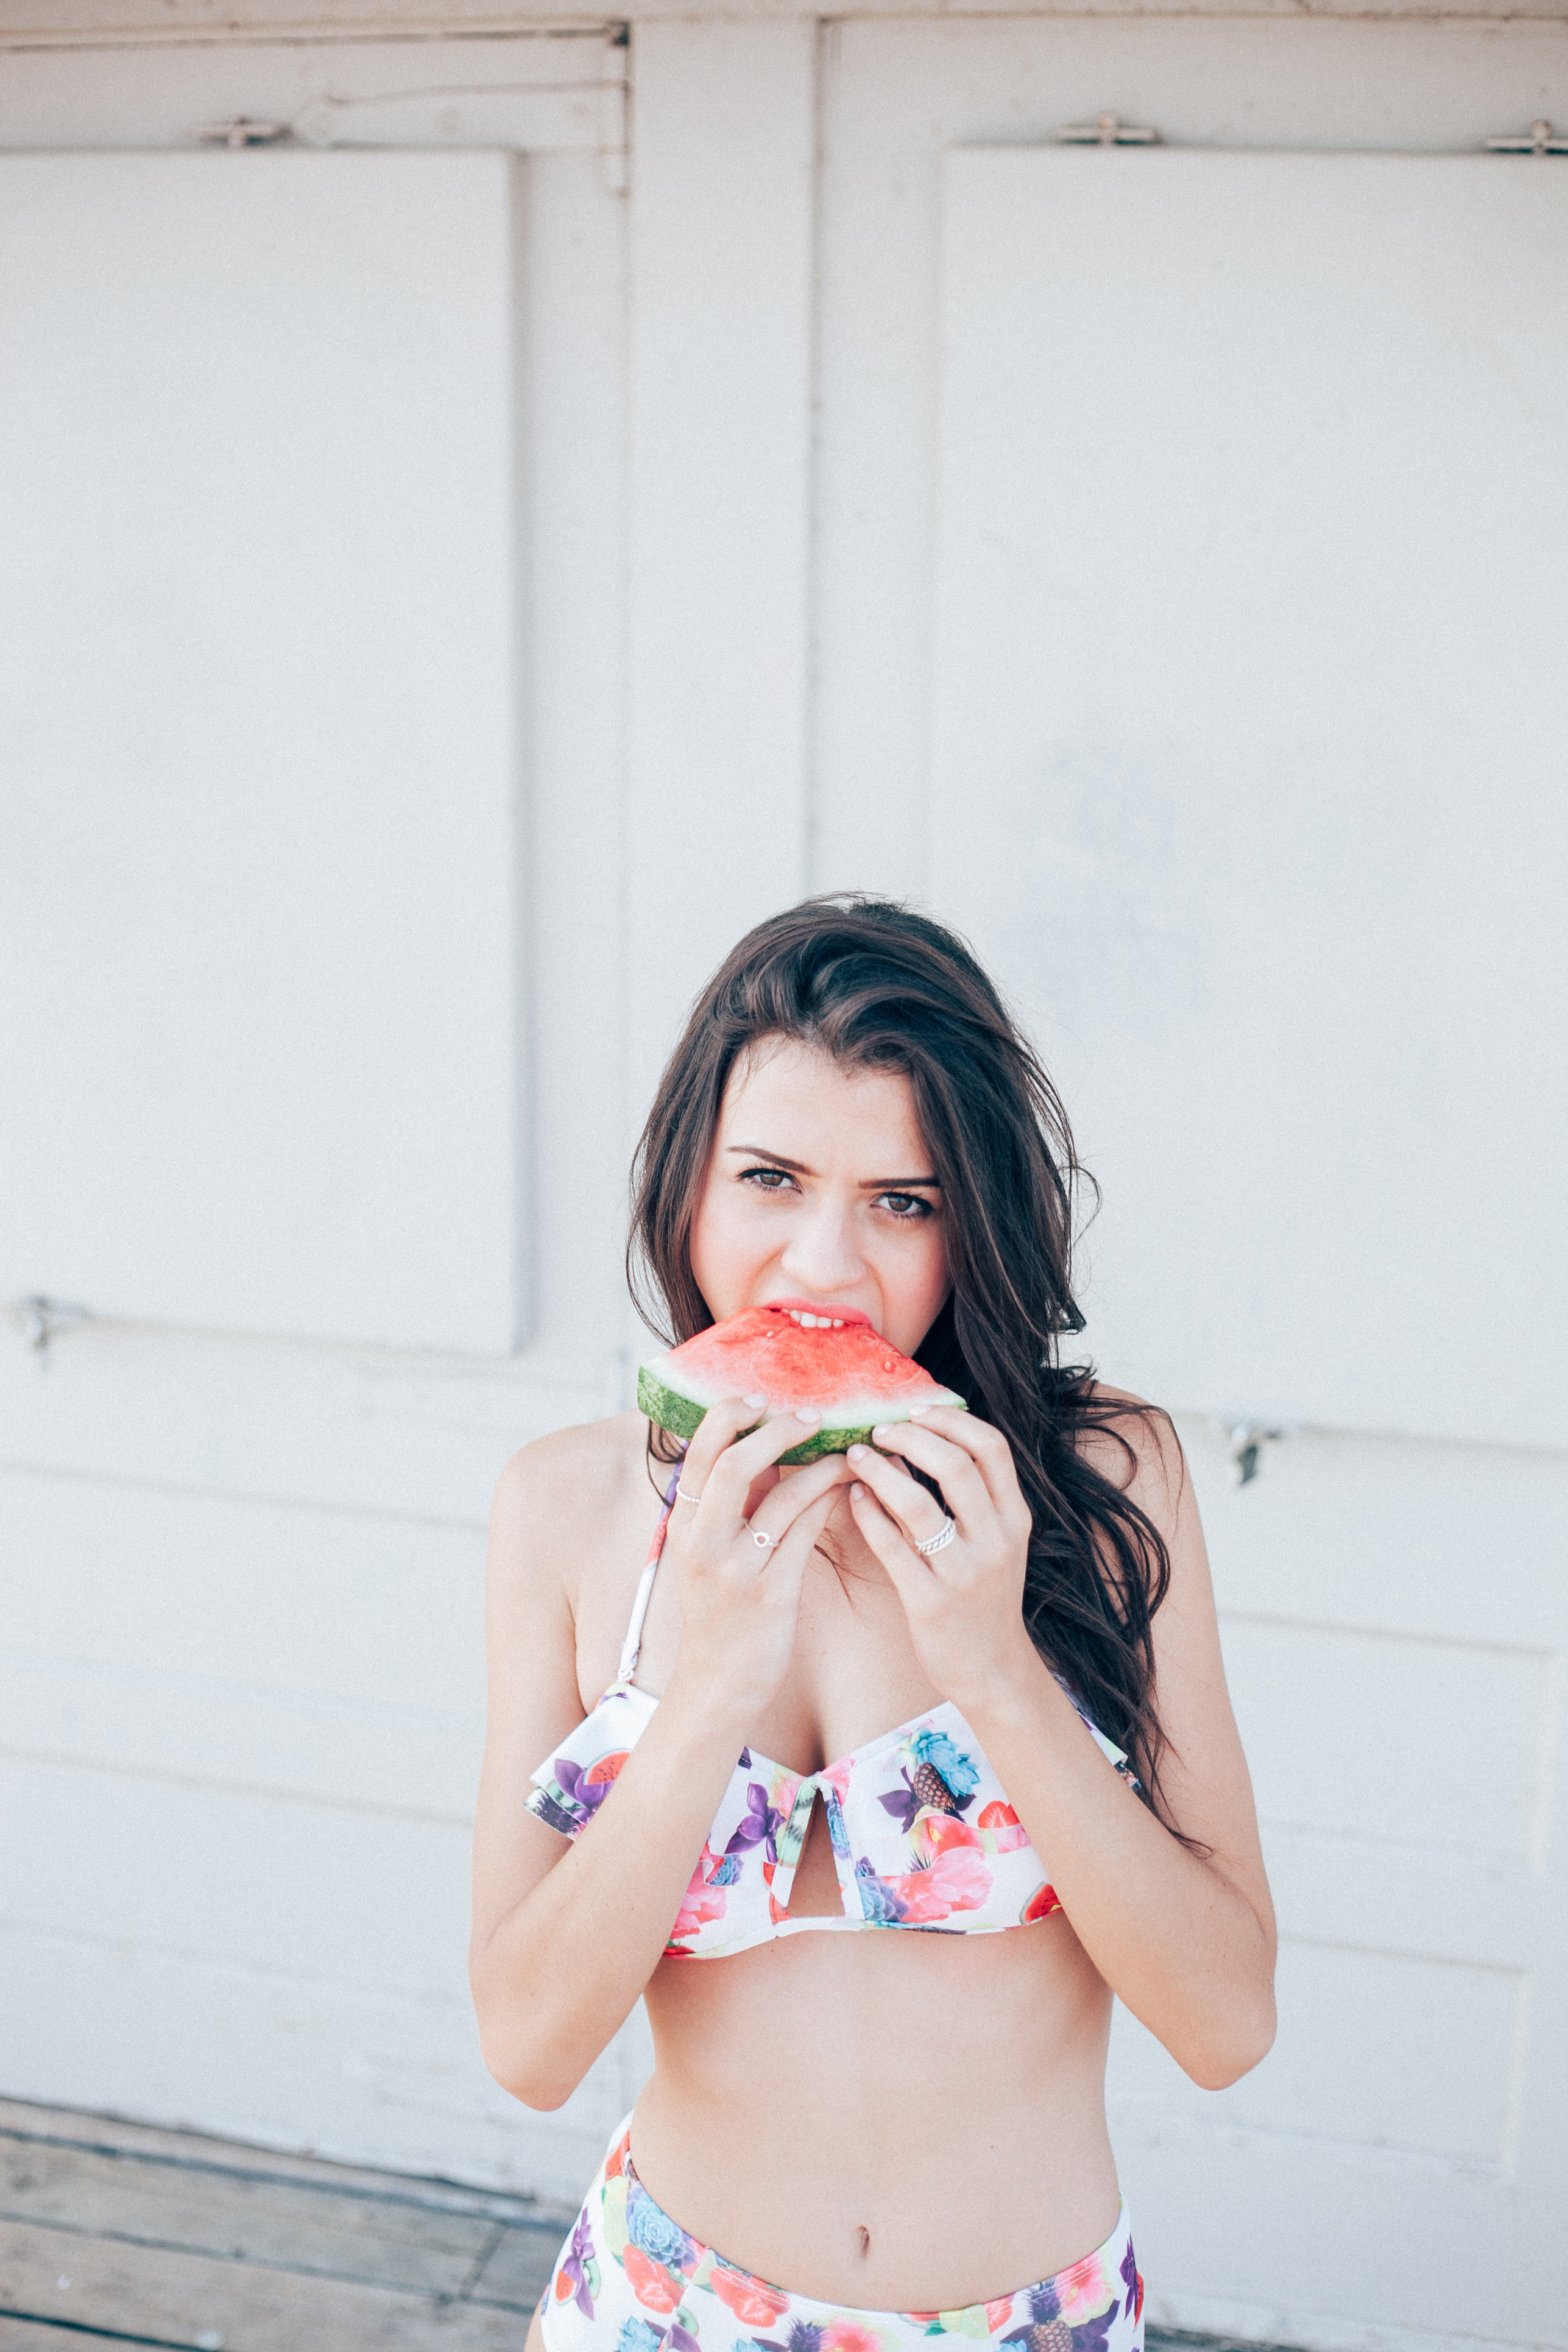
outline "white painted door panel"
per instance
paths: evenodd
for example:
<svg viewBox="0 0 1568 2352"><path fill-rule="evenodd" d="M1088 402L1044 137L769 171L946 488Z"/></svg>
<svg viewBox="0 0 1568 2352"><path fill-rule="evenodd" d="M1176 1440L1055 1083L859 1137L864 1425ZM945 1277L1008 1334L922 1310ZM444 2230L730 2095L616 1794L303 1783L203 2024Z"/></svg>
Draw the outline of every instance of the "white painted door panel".
<svg viewBox="0 0 1568 2352"><path fill-rule="evenodd" d="M947 906L1007 975L1047 1039L1106 1201L1089 1303L1096 1350L1135 1384L1187 1406L1261 1408L1321 1424L1561 1444L1568 1263L1559 1244L1565 1112L1553 1034L1568 1004L1561 915L1568 679L1568 180L1520 161L996 149L952 154L946 185L932 859Z"/></svg>
<svg viewBox="0 0 1568 2352"><path fill-rule="evenodd" d="M1546 1034L1563 1003L1561 771L1568 732L1568 575L1550 550L1568 537L1568 180L1468 159L989 150L952 152L944 175L931 854L942 907L977 940L1044 1039L1107 1204L1090 1242L1089 1342L1110 1375L1187 1408L1267 1407L1305 1424L1243 1492L1201 1415L1183 1424L1213 1543L1226 1648L1280 1914L1280 2041L1265 2065L1217 2098L1193 2088L1141 2028L1120 2021L1110 2085L1117 2144L1158 2317L1326 2347L1562 2343L1552 2231L1565 2206L1562 1706L1562 1436L1561 1092Z"/></svg>
<svg viewBox="0 0 1568 2352"><path fill-rule="evenodd" d="M513 217L510 159L497 155L16 155L0 160L0 714L6 798L4 1087L15 1135L0 1195L0 1293L48 1292L121 1318L494 1352L518 1339Z"/></svg>
<svg viewBox="0 0 1568 2352"><path fill-rule="evenodd" d="M498 1471L520 1443L619 1405L624 1295L616 1262L626 1154L621 956L624 210L594 149L549 155L50 154L0 160L0 404L12 427L0 449L0 763L7 793L1 1297L46 1289L100 1310L38 1354L0 1340L0 1798L8 1861L0 1955L0 2080L7 2091L574 2199L650 2062L637 2017L560 2116L532 2117L485 2076L466 1984L467 1850L482 1724L482 1524ZM437 44L384 44L57 59L46 79L84 143L169 145L194 121L425 85L455 67ZM26 592L53 569L64 584L53 606Z"/></svg>

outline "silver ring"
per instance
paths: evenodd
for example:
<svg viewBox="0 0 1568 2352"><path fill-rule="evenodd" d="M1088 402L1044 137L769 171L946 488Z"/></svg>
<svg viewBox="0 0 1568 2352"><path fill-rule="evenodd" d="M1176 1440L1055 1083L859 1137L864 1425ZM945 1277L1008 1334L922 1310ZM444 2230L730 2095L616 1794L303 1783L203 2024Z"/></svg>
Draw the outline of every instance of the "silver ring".
<svg viewBox="0 0 1568 2352"><path fill-rule="evenodd" d="M918 1543L915 1548L920 1554L928 1558L943 1549L953 1540L956 1534L956 1525L952 1516L946 1516L942 1528L938 1533L925 1541Z"/></svg>
<svg viewBox="0 0 1568 2352"><path fill-rule="evenodd" d="M689 1494L678 1481L675 1490L676 1497L679 1500L694 1506L700 1503L701 1499L700 1494Z"/></svg>
<svg viewBox="0 0 1568 2352"><path fill-rule="evenodd" d="M778 1543L782 1538L764 1532L752 1529L752 1539L757 1546L764 1550Z"/></svg>

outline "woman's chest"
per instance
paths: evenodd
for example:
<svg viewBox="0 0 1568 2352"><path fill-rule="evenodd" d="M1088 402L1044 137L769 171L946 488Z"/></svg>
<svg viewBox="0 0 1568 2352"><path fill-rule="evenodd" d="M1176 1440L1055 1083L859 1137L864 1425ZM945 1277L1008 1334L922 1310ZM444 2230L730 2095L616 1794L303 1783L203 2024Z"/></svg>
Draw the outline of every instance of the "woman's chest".
<svg viewBox="0 0 1568 2352"><path fill-rule="evenodd" d="M757 1752L794 1771L812 1775L938 1703L939 1696L916 1660L902 1605L879 1566L817 1553L808 1562L803 1580L790 1668L779 1688L748 1729L748 1743ZM648 1606L637 1675L639 1686L657 1695L667 1687L676 1669L684 1631L678 1579L661 1567Z"/></svg>
<svg viewBox="0 0 1568 2352"><path fill-rule="evenodd" d="M920 1667L898 1593L863 1544L856 1550L834 1531L831 1556L814 1551L804 1573L790 1670L747 1734L752 1748L795 1771L813 1774L938 1703L940 1696ZM629 1514L615 1546L585 1564L578 1606L578 1683L586 1706L615 1679L637 1590L639 1569L658 1528L658 1501L650 1494L643 1524ZM637 1686L658 1696L669 1685L685 1633L679 1574L673 1559L663 1559L654 1578L637 1658Z"/></svg>

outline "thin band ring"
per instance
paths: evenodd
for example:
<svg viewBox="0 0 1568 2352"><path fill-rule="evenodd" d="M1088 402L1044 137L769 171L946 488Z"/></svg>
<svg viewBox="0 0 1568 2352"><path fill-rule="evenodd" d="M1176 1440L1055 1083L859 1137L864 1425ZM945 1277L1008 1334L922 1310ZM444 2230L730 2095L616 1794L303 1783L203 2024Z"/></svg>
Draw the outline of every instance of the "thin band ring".
<svg viewBox="0 0 1568 2352"><path fill-rule="evenodd" d="M780 1542L783 1538L759 1530L752 1529L752 1540L763 1551Z"/></svg>
<svg viewBox="0 0 1568 2352"><path fill-rule="evenodd" d="M700 1494L689 1494L678 1481L675 1490L677 1499L694 1506L700 1503L701 1499Z"/></svg>
<svg viewBox="0 0 1568 2352"><path fill-rule="evenodd" d="M946 1548L954 1538L957 1531L955 1523L952 1516L944 1516L943 1525L937 1534L926 1540L916 1544L915 1549L922 1556L931 1557Z"/></svg>

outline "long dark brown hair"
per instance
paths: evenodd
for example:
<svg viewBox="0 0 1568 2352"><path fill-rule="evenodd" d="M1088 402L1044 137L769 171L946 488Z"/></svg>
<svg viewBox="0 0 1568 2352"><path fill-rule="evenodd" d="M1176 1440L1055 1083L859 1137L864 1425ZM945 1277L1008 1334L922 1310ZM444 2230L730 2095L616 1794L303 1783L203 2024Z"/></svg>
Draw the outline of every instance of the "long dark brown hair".
<svg viewBox="0 0 1568 2352"><path fill-rule="evenodd" d="M628 1273L639 1313L667 1342L687 1339L714 1321L690 1269L689 1238L726 1088L735 1061L767 1038L802 1041L849 1067L904 1073L940 1190L952 1289L916 1360L1006 1437L1033 1521L1024 1592L1024 1619L1037 1650L1075 1691L1103 1731L1128 1751L1150 1801L1159 1810L1161 1730L1154 1703L1152 1621L1167 1591L1170 1561L1162 1534L1145 1512L1085 1455L1084 1436L1103 1430L1119 1442L1130 1471L1137 1460L1125 1424L1150 1412L1097 1394L1091 1367L1060 1362L1060 1334L1084 1328L1070 1288L1074 1215L1080 1190L1091 1189L1053 1084L968 947L936 922L896 902L846 893L810 899L758 925L740 941L700 995L661 1081L635 1158Z"/></svg>

